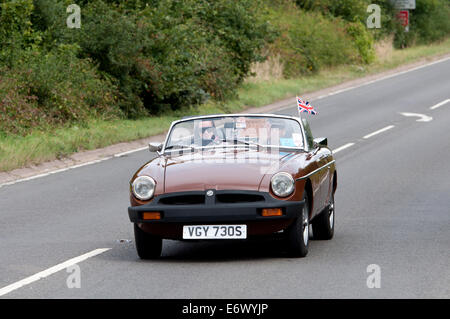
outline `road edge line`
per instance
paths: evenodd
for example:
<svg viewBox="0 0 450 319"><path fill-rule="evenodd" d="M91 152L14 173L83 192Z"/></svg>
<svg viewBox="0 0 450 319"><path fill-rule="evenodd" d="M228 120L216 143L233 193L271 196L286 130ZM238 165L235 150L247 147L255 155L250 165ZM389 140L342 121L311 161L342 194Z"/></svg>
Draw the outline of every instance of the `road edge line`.
<svg viewBox="0 0 450 319"><path fill-rule="evenodd" d="M64 262L51 267L46 269L31 276L25 278L2 288L0 288L0 297L20 288L47 277L68 267L105 252L112 248L100 248L91 251L85 254L75 257Z"/></svg>

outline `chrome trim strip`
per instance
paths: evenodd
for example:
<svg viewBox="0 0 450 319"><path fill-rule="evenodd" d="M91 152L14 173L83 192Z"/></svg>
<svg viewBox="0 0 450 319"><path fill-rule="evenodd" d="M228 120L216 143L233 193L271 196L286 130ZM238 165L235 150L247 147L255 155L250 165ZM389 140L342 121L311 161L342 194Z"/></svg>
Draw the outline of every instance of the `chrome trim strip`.
<svg viewBox="0 0 450 319"><path fill-rule="evenodd" d="M316 173L324 168L329 166L334 163L335 163L335 160L332 160L332 161L315 170L311 172L306 175L296 179L296 181L299 181L303 179L307 178L312 175Z"/></svg>

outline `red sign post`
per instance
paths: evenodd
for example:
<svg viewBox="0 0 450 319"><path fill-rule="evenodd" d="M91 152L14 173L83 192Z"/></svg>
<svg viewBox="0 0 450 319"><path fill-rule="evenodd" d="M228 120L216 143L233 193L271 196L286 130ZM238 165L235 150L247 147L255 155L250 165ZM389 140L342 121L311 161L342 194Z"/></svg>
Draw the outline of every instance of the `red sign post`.
<svg viewBox="0 0 450 319"><path fill-rule="evenodd" d="M398 12L397 17L401 22L402 26L405 27L405 31L408 32L409 30L409 11L407 10L402 10Z"/></svg>

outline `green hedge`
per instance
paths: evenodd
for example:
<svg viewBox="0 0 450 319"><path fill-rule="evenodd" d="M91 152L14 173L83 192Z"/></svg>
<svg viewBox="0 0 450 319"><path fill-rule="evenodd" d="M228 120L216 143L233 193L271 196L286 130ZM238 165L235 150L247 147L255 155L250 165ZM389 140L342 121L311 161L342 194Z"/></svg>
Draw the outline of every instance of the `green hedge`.
<svg viewBox="0 0 450 319"><path fill-rule="evenodd" d="M368 64L374 60L374 41L390 34L395 34L395 46L400 47L442 39L450 33L450 4L448 0L417 0L417 9L412 11L410 33L405 33L396 19L396 11L388 0L170 0L80 0L75 2L81 7L82 29L68 29L66 8L73 0L0 0L0 134L26 134L35 127L52 127L81 122L91 117L115 118L120 117L136 118L202 104L209 99L223 101L235 96L238 87L249 74L252 64L264 60L263 52L280 55L284 66L284 77L291 78L341 64ZM369 30L365 27L367 5L372 2L382 5L382 30Z"/></svg>
<svg viewBox="0 0 450 319"><path fill-rule="evenodd" d="M67 30L61 23L61 17L55 17L55 7L47 4L53 0L38 0L39 10L45 18L38 21L48 33L47 43L77 43L81 48L80 57L93 59L102 73L116 82L121 92L120 106L128 116L134 117L148 113L155 114L168 108L177 109L187 105L198 104L210 98L221 100L233 95L237 86L247 76L251 63L260 60L259 50L270 37L270 31L266 23L259 18L255 0L244 0L237 2L223 0L209 1L205 0L103 1L82 1L82 29Z"/></svg>
<svg viewBox="0 0 450 319"><path fill-rule="evenodd" d="M322 68L343 64L360 63L370 63L374 58L372 37L360 22L350 22L338 17L327 16L315 10L309 11L301 10L292 1L276 1L270 3L266 9L266 15L269 20L280 33L273 44L268 46L272 55L279 54L284 65L284 75L289 78L318 71Z"/></svg>
<svg viewBox="0 0 450 319"><path fill-rule="evenodd" d="M400 26L400 24L396 17L398 11L393 6L390 0L296 0L296 2L302 10L313 11L317 11L332 17L339 17L347 21L354 22L358 21L365 24L368 15L366 12L367 6L372 3L380 5L382 12L382 28L378 30L370 30L374 37L378 39L390 34L394 34L394 43L396 47L404 47L413 45L415 43L428 43L443 39L449 36L450 32L450 1L446 0L416 0L416 9L410 11L410 32L404 32L404 28Z"/></svg>
<svg viewBox="0 0 450 319"><path fill-rule="evenodd" d="M6 67L0 67L0 131L18 134L24 134L34 127L56 126L68 123L81 123L92 117L107 119L121 116L120 111L116 108L118 91L112 84L101 78L91 61L78 59L75 54L77 47L61 45L46 54L32 52L22 55L21 62L17 63L13 69Z"/></svg>

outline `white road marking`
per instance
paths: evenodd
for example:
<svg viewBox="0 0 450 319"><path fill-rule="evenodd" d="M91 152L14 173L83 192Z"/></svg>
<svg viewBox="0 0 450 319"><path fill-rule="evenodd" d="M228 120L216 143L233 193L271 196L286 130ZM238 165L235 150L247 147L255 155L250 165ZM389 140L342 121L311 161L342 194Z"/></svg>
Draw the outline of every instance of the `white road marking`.
<svg viewBox="0 0 450 319"><path fill-rule="evenodd" d="M112 248L99 248L101 249L96 249L92 251L82 255L71 259L59 264L40 272L19 281L7 286L0 289L0 297L7 294L26 285L30 284L39 280L47 277L68 267L79 263L87 259L95 256L105 252Z"/></svg>
<svg viewBox="0 0 450 319"><path fill-rule="evenodd" d="M414 113L404 112L400 112L400 114L405 116L408 117L418 117L420 118L415 121L419 122L429 122L434 119L433 118L424 114Z"/></svg>
<svg viewBox="0 0 450 319"><path fill-rule="evenodd" d="M332 151L333 154L339 153L338 152L348 148L354 145L356 143L348 143L344 145L340 147L339 147Z"/></svg>
<svg viewBox="0 0 450 319"><path fill-rule="evenodd" d="M148 149L147 145L146 147L143 147L124 152L115 154L114 155L105 157L100 159L78 164L64 168L32 176L26 178L18 179L13 181L0 184L0 188L4 186L11 185L21 182L27 181L39 178L66 171L77 168L94 164L114 158L122 157L123 156Z"/></svg>
<svg viewBox="0 0 450 319"><path fill-rule="evenodd" d="M139 148L124 152L113 155L115 157L120 157L133 153L145 150L149 149L148 148L148 146L144 147Z"/></svg>
<svg viewBox="0 0 450 319"><path fill-rule="evenodd" d="M347 88L338 90L324 95L322 95L314 99L313 101L325 98L334 95L342 93L353 89L358 88L375 83L381 81L397 76L418 70L427 67L443 62L450 60L450 57L448 57L443 59L432 62L416 67L403 71L385 76L371 81L365 82L359 85L352 86Z"/></svg>
<svg viewBox="0 0 450 319"><path fill-rule="evenodd" d="M445 100L431 107L430 106L430 110L433 110L438 108L450 102L450 99L446 99L448 100Z"/></svg>
<svg viewBox="0 0 450 319"><path fill-rule="evenodd" d="M13 181L0 184L0 188L4 186L11 185L21 182L27 181L43 177L62 172L81 167L94 164L97 163L108 160L114 157L110 156L104 158L79 164L60 169L59 169L45 173L40 174L20 179L15 180Z"/></svg>
<svg viewBox="0 0 450 319"><path fill-rule="evenodd" d="M381 129L366 135L362 138L367 139L381 133L391 129L395 127L394 125L390 125Z"/></svg>
<svg viewBox="0 0 450 319"><path fill-rule="evenodd" d="M112 156L106 157L99 160L88 162L81 164L53 171L46 173L33 176L26 178L20 179L5 183L0 184L0 188L4 186L16 184L17 183L34 179L69 170L75 168L93 164L96 163L125 155L143 150L147 148L147 147L140 148L121 153L116 154ZM449 57L426 64L407 70L396 73L374 80L363 83L360 85L353 86L343 89L337 90L333 92L318 97L314 99L314 101L330 96L345 92L353 89L358 88L377 82L410 72L423 68L428 67L432 65L450 60L450 57ZM288 109L286 108L282 108L278 110Z"/></svg>

